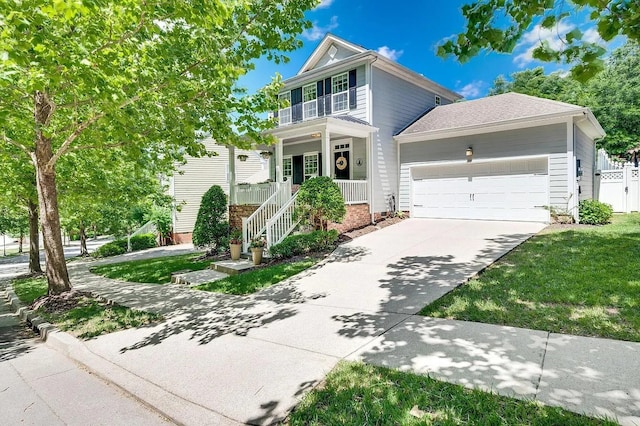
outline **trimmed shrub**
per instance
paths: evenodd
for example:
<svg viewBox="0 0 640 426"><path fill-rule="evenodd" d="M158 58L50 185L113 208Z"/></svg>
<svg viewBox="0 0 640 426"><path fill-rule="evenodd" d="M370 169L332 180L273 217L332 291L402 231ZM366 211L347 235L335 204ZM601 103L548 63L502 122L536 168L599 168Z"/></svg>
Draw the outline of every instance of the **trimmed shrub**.
<svg viewBox="0 0 640 426"><path fill-rule="evenodd" d="M323 252L331 250L334 248L339 235L337 230L324 231L322 230L317 230L307 234L291 235L285 238L282 242L271 247L269 251L272 257L279 259L284 259L313 252Z"/></svg>
<svg viewBox="0 0 640 426"><path fill-rule="evenodd" d="M295 213L295 217L300 219L303 224L310 224L316 229L326 230L328 222L342 223L342 221L346 215L346 209L343 196L339 186L329 177L316 177L303 182L298 192L297 205Z"/></svg>
<svg viewBox="0 0 640 426"><path fill-rule="evenodd" d="M591 200L584 200L579 202L579 215L580 223L594 225L601 225L610 223L613 213L613 209L611 205L590 199Z"/></svg>
<svg viewBox="0 0 640 426"><path fill-rule="evenodd" d="M228 240L229 226L226 220L227 210L227 199L226 195L220 186L214 185L203 195L192 235L192 240L195 247L209 247L211 252L221 251L228 246Z"/></svg>
<svg viewBox="0 0 640 426"><path fill-rule="evenodd" d="M126 240L115 240L107 243L95 250L93 254L94 257L105 257L114 256L126 253L127 249L127 244Z"/></svg>
<svg viewBox="0 0 640 426"><path fill-rule="evenodd" d="M138 235L131 237L130 241L131 245L131 250L134 251L142 250L156 247L156 237L153 233L144 234ZM126 248L126 238L124 241Z"/></svg>

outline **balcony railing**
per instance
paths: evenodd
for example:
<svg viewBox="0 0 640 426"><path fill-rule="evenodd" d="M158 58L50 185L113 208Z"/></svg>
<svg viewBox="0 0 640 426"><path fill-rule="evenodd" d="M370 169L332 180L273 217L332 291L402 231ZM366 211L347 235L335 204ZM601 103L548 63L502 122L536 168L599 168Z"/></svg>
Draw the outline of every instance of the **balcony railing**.
<svg viewBox="0 0 640 426"><path fill-rule="evenodd" d="M279 186L277 182L268 182L270 183L250 184L239 184L235 186L235 198L234 203L238 205L261 205L277 191Z"/></svg>
<svg viewBox="0 0 640 426"><path fill-rule="evenodd" d="M337 183L341 190L346 204L363 204L368 203L368 180L347 180L335 179L334 182Z"/></svg>

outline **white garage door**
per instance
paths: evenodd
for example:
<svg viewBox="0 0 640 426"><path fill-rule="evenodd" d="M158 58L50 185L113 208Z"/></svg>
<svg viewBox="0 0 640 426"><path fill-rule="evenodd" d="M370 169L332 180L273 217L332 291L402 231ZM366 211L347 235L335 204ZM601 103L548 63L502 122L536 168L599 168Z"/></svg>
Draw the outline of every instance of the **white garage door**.
<svg viewBox="0 0 640 426"><path fill-rule="evenodd" d="M545 222L549 220L549 212L543 207L549 205L548 161L546 157L541 158L488 162L475 162L451 165L437 165L412 168L413 186L412 200L414 217L438 218L536 221Z"/></svg>

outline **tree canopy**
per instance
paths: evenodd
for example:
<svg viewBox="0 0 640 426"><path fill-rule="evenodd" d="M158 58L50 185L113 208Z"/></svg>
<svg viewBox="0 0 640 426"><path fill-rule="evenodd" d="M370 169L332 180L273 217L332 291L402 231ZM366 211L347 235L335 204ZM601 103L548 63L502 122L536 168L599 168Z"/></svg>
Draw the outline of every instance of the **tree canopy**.
<svg viewBox="0 0 640 426"><path fill-rule="evenodd" d="M438 47L438 54L443 57L453 55L463 63L484 50L502 53L511 53L526 32L537 22L542 29L554 29L563 20L584 9L593 23L600 38L607 43L618 35L622 35L633 41L640 41L640 10L638 0L478 0L462 7L462 13L466 21L466 30L448 39ZM533 52L533 57L544 62L563 62L572 65L571 73L577 81L586 81L604 68L603 56L607 53L603 47L577 28L573 28L565 34L557 33L563 47L556 48L543 39Z"/></svg>
<svg viewBox="0 0 640 426"><path fill-rule="evenodd" d="M134 0L102 1L84 0L66 1L25 0L0 2L0 123L0 151L20 151L34 165L47 263L49 293L60 293L70 288L62 247L56 185L56 167L61 157L74 152L117 147L132 158L143 156L157 162L172 162L188 154L196 157L206 152L198 138L207 135L227 144L245 145L251 140L260 140L262 131L276 123L260 114L277 108L278 77L257 93L250 95L237 84L238 79L254 67L253 60L263 57L279 62L288 60L285 53L301 46L296 35L311 25L304 17L304 11L314 6L318 0L214 0L203 2L185 2L181 0L163 0L151 3Z"/></svg>
<svg viewBox="0 0 640 426"><path fill-rule="evenodd" d="M614 51L606 61L604 70L586 83L581 83L570 76L559 73L545 74L542 67L513 73L508 80L503 76L498 76L490 90L491 95L509 92L511 91L590 107L608 135L598 144L611 154L624 155L629 149L637 146L640 142L640 45L630 42Z"/></svg>

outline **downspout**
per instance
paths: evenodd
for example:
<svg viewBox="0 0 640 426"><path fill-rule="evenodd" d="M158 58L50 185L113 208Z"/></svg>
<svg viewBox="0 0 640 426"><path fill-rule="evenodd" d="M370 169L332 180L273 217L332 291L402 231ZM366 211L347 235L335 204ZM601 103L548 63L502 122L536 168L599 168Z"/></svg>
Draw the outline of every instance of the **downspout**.
<svg viewBox="0 0 640 426"><path fill-rule="evenodd" d="M374 132L370 132L368 145L369 153L368 161L369 167L369 191L371 223L375 225L375 209L374 190L373 167L373 150ZM378 60L377 55L369 64L369 91L370 95L369 100L369 111L371 119L369 124L374 127L373 100L373 63Z"/></svg>

